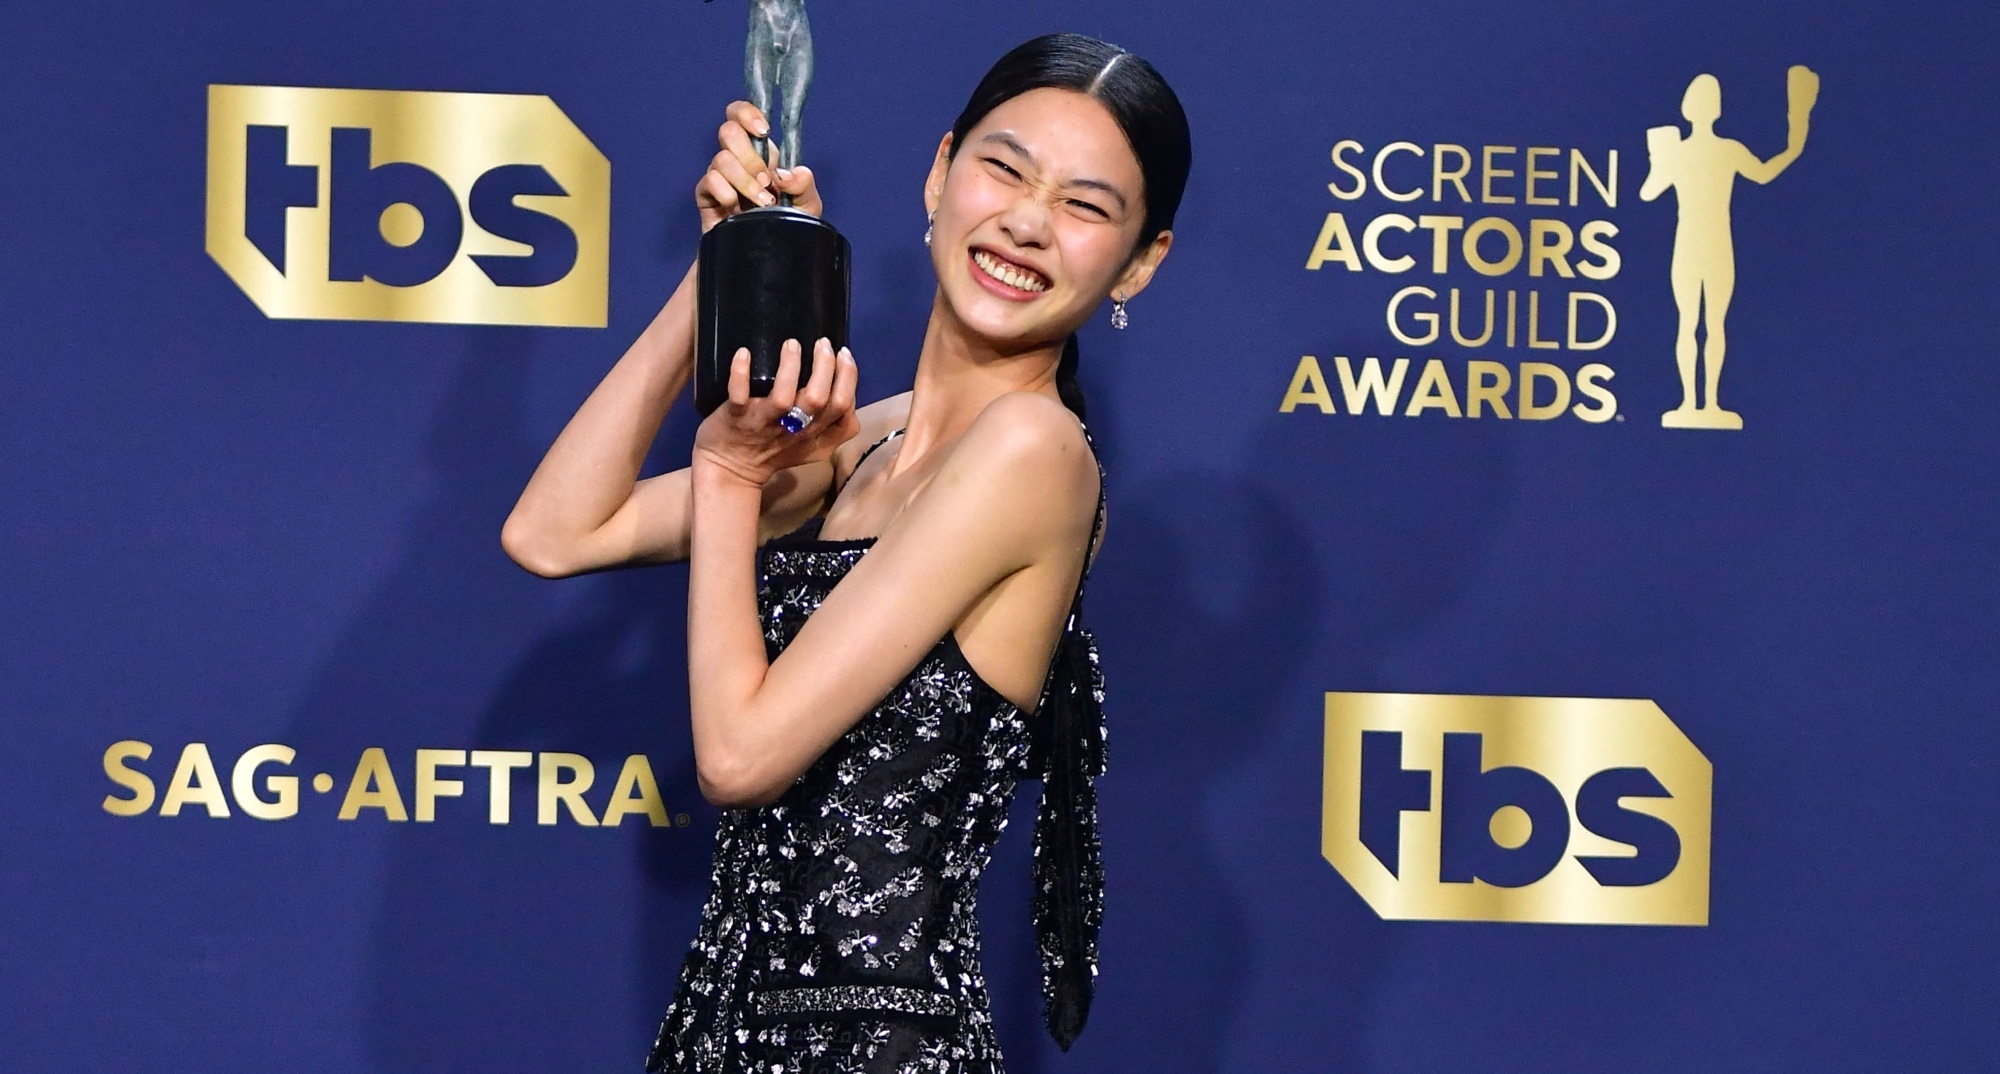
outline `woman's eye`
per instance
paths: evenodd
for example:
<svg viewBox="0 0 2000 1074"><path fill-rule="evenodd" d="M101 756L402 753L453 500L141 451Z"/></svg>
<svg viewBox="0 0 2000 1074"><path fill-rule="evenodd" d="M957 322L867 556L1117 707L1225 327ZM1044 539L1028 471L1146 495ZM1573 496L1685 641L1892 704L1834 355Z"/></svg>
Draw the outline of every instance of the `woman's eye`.
<svg viewBox="0 0 2000 1074"><path fill-rule="evenodd" d="M985 158L986 162L1001 171L1008 177L1014 179L1020 179L1020 174L1016 170L1000 160L993 158Z"/></svg>
<svg viewBox="0 0 2000 1074"><path fill-rule="evenodd" d="M1071 200L1070 205L1075 208L1098 218L1109 219L1109 214L1099 206L1085 201Z"/></svg>

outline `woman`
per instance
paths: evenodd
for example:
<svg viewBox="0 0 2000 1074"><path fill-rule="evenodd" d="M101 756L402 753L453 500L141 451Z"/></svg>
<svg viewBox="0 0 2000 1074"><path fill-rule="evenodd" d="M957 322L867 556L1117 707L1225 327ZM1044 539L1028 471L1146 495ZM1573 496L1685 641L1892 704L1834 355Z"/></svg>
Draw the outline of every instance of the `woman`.
<svg viewBox="0 0 2000 1074"><path fill-rule="evenodd" d="M802 351L788 342L771 396L748 395L748 351L735 355L728 400L699 426L690 468L637 482L638 470L668 406L687 381L694 337L692 272L559 436L506 523L502 544L520 564L545 577L688 557L691 710L698 782L722 813L709 900L647 1069L655 1071L999 1071L1000 1062L978 964L975 891L1019 777L1046 780L1036 831L1036 905L1049 1029L1065 1049L1081 1030L1091 994L1100 893L1092 782L1102 762L1094 646L1077 623L1082 577L1102 527L1102 478L1083 427L1074 332L1109 296L1116 325L1165 257L1191 154L1185 117L1176 96L1144 60L1092 38L1054 34L1015 48L989 72L938 149L924 191L937 289L912 391L856 410L856 362L819 340L809 382L794 389ZM704 226L787 193L808 213L821 210L810 169L773 170L750 146L769 129L759 110L737 101L720 131L721 148L696 189Z"/></svg>

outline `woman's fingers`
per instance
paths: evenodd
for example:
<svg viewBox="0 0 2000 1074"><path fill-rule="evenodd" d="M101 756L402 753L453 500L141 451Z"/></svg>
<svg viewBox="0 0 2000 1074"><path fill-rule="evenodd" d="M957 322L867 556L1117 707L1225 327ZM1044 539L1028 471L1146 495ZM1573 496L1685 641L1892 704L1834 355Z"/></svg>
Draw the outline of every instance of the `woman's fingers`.
<svg viewBox="0 0 2000 1074"><path fill-rule="evenodd" d="M706 172L696 188L697 209L702 219L702 229L704 233L716 223L738 211L741 201L739 193L718 173L713 170Z"/></svg>
<svg viewBox="0 0 2000 1074"><path fill-rule="evenodd" d="M836 370L830 407L843 414L852 413L855 409L858 386L858 365L849 348L842 346L835 360Z"/></svg>
<svg viewBox="0 0 2000 1074"><path fill-rule="evenodd" d="M775 170L773 184L778 191L793 197L795 206L815 216L822 215L823 207L814 175L809 167L801 165L795 168Z"/></svg>
<svg viewBox="0 0 2000 1074"><path fill-rule="evenodd" d="M773 178L770 164L757 154L745 129L735 122L725 122L719 130L719 140L722 147L718 157L718 162L725 157L734 163L751 184L751 190L761 191L771 183Z"/></svg>
<svg viewBox="0 0 2000 1074"><path fill-rule="evenodd" d="M761 111L749 101L738 100L730 103L725 110L726 119L740 126L745 130L758 137L769 137L769 127L767 119Z"/></svg>
<svg viewBox="0 0 2000 1074"><path fill-rule="evenodd" d="M697 206L702 211L704 232L722 219L750 206L775 204L776 197L772 189L776 181L769 163L756 153L750 138L768 135L770 125L762 112L748 101L736 101L727 108L725 121L718 130L719 151L711 160L709 168L696 186Z"/></svg>
<svg viewBox="0 0 2000 1074"><path fill-rule="evenodd" d="M855 414L855 404L858 387L858 368L849 348L842 347L831 363L835 368L830 397L826 409L827 419L835 427L828 432L839 442L851 437L856 430L848 426L859 426Z"/></svg>
<svg viewBox="0 0 2000 1074"><path fill-rule="evenodd" d="M751 356L748 347L742 347L737 350L731 361L728 382L728 401L733 408L743 408L748 406L750 401L750 372Z"/></svg>
<svg viewBox="0 0 2000 1074"><path fill-rule="evenodd" d="M769 395L761 399L751 395L750 349L740 347L731 358L728 381L728 410L721 416L711 415L697 435L697 444L745 472L767 475L791 467L825 460L832 451L859 432L860 424L855 408L859 370L849 349L835 350L825 338L814 342L814 370L804 386L797 383L804 356L799 340L787 340L781 347L776 380ZM785 432L778 417L796 405L813 417L807 429L796 435Z"/></svg>
<svg viewBox="0 0 2000 1074"><path fill-rule="evenodd" d="M720 175L736 190L743 200L761 205L774 203L775 199L766 187L766 178L752 174L735 155L725 150L717 153L711 162L711 171Z"/></svg>
<svg viewBox="0 0 2000 1074"><path fill-rule="evenodd" d="M842 347L836 356L829 343L824 343L817 351L816 361L833 370L828 389L827 401L816 414L812 429L815 452L830 452L857 434L860 427L855 408L858 373L851 352ZM814 380L819 380L819 366L816 364Z"/></svg>
<svg viewBox="0 0 2000 1074"><path fill-rule="evenodd" d="M770 403L780 413L787 411L797 404L799 370L802 363L802 349L797 339L788 339L782 344L775 382L769 396Z"/></svg>
<svg viewBox="0 0 2000 1074"><path fill-rule="evenodd" d="M712 169L705 172L697 187L697 197L706 201L725 214L733 212L738 208L741 198L740 194L725 176Z"/></svg>
<svg viewBox="0 0 2000 1074"><path fill-rule="evenodd" d="M724 201L716 195L720 215L727 216L744 207L774 205L780 194L789 196L796 207L814 216L823 215L823 205L812 170L804 166L780 170L758 152L753 139L770 137L769 122L761 111L747 101L736 101L727 108L725 121L717 131L721 148L711 162L710 168L735 194L734 201ZM776 154L775 146L767 141L766 145L774 159Z"/></svg>
<svg viewBox="0 0 2000 1074"><path fill-rule="evenodd" d="M823 337L815 343L812 371L807 383L803 386L796 405L817 418L825 413L831 397L836 363L833 349L829 341Z"/></svg>

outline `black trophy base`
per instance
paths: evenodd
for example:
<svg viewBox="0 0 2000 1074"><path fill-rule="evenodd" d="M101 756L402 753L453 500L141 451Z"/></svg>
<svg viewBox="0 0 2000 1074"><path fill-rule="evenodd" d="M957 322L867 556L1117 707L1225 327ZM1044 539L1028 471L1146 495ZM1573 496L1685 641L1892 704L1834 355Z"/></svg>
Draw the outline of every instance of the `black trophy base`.
<svg viewBox="0 0 2000 1074"><path fill-rule="evenodd" d="M701 240L697 261L698 325L694 378L696 410L704 417L727 400L730 364L738 348L750 349L751 395L768 396L775 384L781 348L786 339L798 339L803 347L800 384L812 374L813 343L824 336L837 350L848 343L850 300L850 244L834 227L807 213L789 207L766 207L737 214L716 224Z"/></svg>

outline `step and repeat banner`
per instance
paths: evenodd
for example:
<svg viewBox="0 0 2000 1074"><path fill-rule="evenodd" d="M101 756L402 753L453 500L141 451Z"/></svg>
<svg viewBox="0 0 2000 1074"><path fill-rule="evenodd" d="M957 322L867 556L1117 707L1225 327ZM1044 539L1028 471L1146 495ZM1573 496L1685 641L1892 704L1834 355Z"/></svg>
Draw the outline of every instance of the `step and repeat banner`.
<svg viewBox="0 0 2000 1074"><path fill-rule="evenodd" d="M812 5L818 56L804 151L854 252L854 340L866 399L908 388L931 297L920 187L934 148L986 66L1020 40L1059 29L1093 33L1150 57L1187 104L1197 154L1172 253L1122 331L1085 329L1081 372L1109 475L1110 538L1091 587L1114 745L1102 788L1108 896L1098 1003L1078 1047L1062 1055L1041 1034L1024 822L1005 839L982 892L987 972L1013 1072L1981 1070L1999 1049L2000 639L2000 326L1995 326L2000 20L1982 5L1759 4L1039 2L986 7L837 0ZM0 1069L384 1073L638 1070L704 897L715 812L696 791L687 725L684 567L540 581L504 557L498 529L544 448L683 275L700 233L692 196L727 101L742 95L744 1L212 3L186 8L81 3L16 11L5 44L5 317L0 319L0 598L0 849ZM694 427L682 403L649 465L683 466Z"/></svg>

